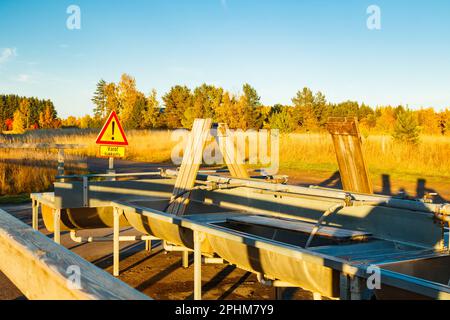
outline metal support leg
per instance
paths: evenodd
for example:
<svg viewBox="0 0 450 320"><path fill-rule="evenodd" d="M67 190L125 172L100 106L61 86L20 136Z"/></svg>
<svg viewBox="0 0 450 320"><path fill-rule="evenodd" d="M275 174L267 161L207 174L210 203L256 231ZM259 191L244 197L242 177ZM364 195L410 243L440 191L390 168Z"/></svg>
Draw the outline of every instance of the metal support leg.
<svg viewBox="0 0 450 320"><path fill-rule="evenodd" d="M340 300L350 300L350 281L348 275L341 273L340 276Z"/></svg>
<svg viewBox="0 0 450 320"><path fill-rule="evenodd" d="M114 208L113 227L114 228L113 233L113 275L115 276L119 276L119 272L120 252L120 220L121 212L118 208Z"/></svg>
<svg viewBox="0 0 450 320"><path fill-rule="evenodd" d="M194 231L194 300L201 300L202 293L202 289L201 268L202 261L201 244L204 239L204 235L200 232L196 231Z"/></svg>
<svg viewBox="0 0 450 320"><path fill-rule="evenodd" d="M54 220L54 241L59 244L60 244L60 222L61 210L59 209L55 209L53 210Z"/></svg>
<svg viewBox="0 0 450 320"><path fill-rule="evenodd" d="M182 265L184 269L185 267L185 269L189 267L189 252L187 251L183 251L182 254Z"/></svg>
<svg viewBox="0 0 450 320"><path fill-rule="evenodd" d="M150 253L152 249L152 240L145 240L145 250Z"/></svg>
<svg viewBox="0 0 450 320"><path fill-rule="evenodd" d="M38 220L39 218L39 206L37 201L33 199L32 202L32 228L35 230L39 230Z"/></svg>
<svg viewBox="0 0 450 320"><path fill-rule="evenodd" d="M275 293L275 299L278 300L283 300L283 296L284 288L280 287L274 287Z"/></svg>
<svg viewBox="0 0 450 320"><path fill-rule="evenodd" d="M114 169L114 158L112 157L109 158L109 163L108 167L107 174L111 174L114 175L116 173ZM114 177L110 177L106 180L111 181L116 181L116 178Z"/></svg>
<svg viewBox="0 0 450 320"><path fill-rule="evenodd" d="M64 176L65 172L64 165L64 149L59 149L58 152L58 163L57 172L58 176ZM62 179L62 182L64 182L64 179Z"/></svg>
<svg viewBox="0 0 450 320"><path fill-rule="evenodd" d="M350 278L350 299L353 300L363 300L364 280L365 279L360 278L355 276Z"/></svg>

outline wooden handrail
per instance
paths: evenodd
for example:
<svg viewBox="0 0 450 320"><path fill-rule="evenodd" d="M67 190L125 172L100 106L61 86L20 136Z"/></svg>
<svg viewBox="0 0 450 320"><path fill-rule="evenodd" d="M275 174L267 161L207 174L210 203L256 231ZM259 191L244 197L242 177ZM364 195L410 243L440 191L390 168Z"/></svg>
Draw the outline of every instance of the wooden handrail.
<svg viewBox="0 0 450 320"><path fill-rule="evenodd" d="M41 233L33 229L5 211L0 209L0 269L28 299L81 300L146 300L150 298L75 254L62 246L57 244ZM73 280L79 275L79 282ZM75 274L78 269L80 274Z"/></svg>

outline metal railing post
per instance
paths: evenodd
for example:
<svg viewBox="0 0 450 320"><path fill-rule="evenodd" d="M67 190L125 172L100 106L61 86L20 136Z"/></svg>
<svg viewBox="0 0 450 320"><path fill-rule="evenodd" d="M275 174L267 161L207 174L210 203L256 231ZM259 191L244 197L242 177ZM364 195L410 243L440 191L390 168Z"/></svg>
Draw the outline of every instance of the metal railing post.
<svg viewBox="0 0 450 320"><path fill-rule="evenodd" d="M54 222L54 241L58 244L60 244L60 222L61 210L59 209L55 209L53 210Z"/></svg>
<svg viewBox="0 0 450 320"><path fill-rule="evenodd" d="M203 233L194 230L194 300L201 300L202 296L202 280L201 269L202 261L201 244L203 241L205 236Z"/></svg>
<svg viewBox="0 0 450 320"><path fill-rule="evenodd" d="M38 223L39 215L38 210L39 212L39 205L37 200L33 199L32 200L32 227L34 230L38 230L39 228Z"/></svg>
<svg viewBox="0 0 450 320"><path fill-rule="evenodd" d="M120 250L120 219L121 213L119 209L118 208L114 208L113 227L114 228L113 233L113 275L115 276L119 276Z"/></svg>
<svg viewBox="0 0 450 320"><path fill-rule="evenodd" d="M64 154L64 149L58 149L58 161L57 172L58 176L62 176L65 174L64 163L64 158L65 152ZM61 181L64 182L64 180Z"/></svg>
<svg viewBox="0 0 450 320"><path fill-rule="evenodd" d="M189 251L183 251L182 254L182 265L184 269L185 267L185 269L189 267Z"/></svg>

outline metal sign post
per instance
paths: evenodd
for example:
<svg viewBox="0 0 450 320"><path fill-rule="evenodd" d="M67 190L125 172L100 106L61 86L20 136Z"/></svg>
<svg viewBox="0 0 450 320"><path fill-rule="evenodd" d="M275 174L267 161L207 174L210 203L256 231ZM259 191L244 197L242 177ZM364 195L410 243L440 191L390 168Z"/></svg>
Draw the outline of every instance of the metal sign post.
<svg viewBox="0 0 450 320"><path fill-rule="evenodd" d="M114 157L109 157L109 164L108 168L107 173L113 175L116 173L114 169ZM110 178L111 181L115 181L115 177L114 176L111 180Z"/></svg>
<svg viewBox="0 0 450 320"><path fill-rule="evenodd" d="M114 164L114 157L120 157L120 158L125 156L125 148L128 144L128 142L121 124L118 118L116 113L113 111L106 121L100 133L97 138L96 143L100 145L99 150L101 157L105 157L109 158L109 162L107 174L115 175ZM115 180L114 176L109 180Z"/></svg>

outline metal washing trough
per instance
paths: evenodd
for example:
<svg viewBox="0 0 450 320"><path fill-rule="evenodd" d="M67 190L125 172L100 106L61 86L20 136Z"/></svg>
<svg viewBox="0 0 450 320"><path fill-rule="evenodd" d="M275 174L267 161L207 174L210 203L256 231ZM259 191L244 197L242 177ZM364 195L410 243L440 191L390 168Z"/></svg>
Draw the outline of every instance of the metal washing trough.
<svg viewBox="0 0 450 320"><path fill-rule="evenodd" d="M175 172L167 171L164 178L124 181L66 182L55 183L55 195L33 195L34 204L41 204L45 225L53 231L55 218L61 217L61 230L74 230L116 226L129 224L152 239L158 238L178 247L194 251L196 298L200 295L201 260L218 262L223 261L257 274L262 283L281 287L288 286L300 287L333 298L369 298L375 294L378 298L393 298L410 297L450 299L450 271L448 247L445 243L443 219L449 217L450 205L436 205L382 196L367 195L317 188L307 188L250 180L232 179L214 175L198 175L198 184L217 186L234 184L236 188L192 191L192 201L185 216L181 218L161 212L168 203L173 188ZM381 290L367 290L365 278L371 275L366 269L372 266L381 266ZM317 223L329 208L335 208L322 222L318 231ZM313 230L317 232L307 249L307 243ZM439 272L439 279L433 277Z"/></svg>

